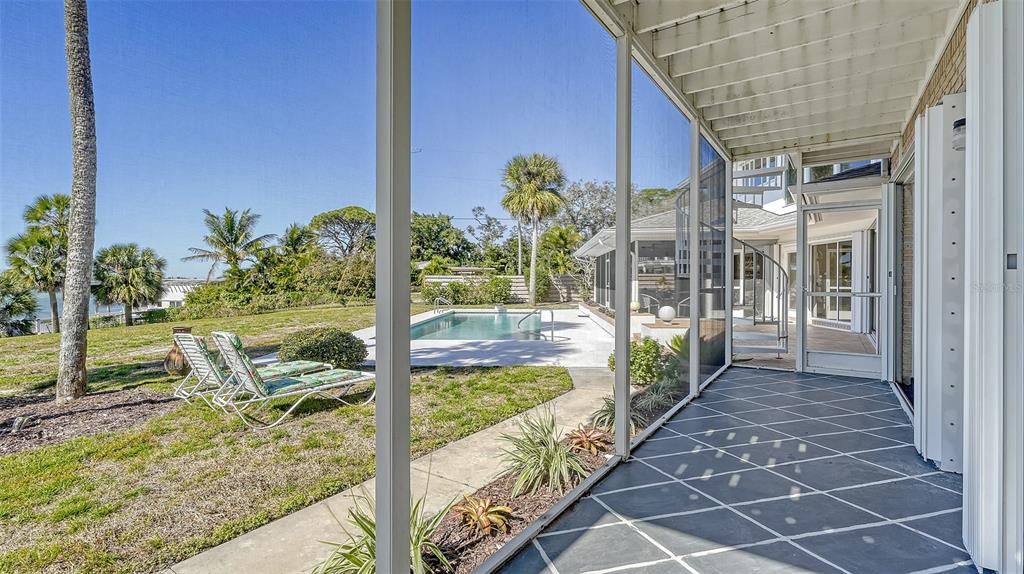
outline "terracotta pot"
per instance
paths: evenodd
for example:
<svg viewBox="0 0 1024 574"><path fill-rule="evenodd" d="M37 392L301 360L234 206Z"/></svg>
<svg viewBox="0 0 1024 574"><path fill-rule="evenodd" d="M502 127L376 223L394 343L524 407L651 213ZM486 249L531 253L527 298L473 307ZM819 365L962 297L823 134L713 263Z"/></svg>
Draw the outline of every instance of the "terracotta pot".
<svg viewBox="0 0 1024 574"><path fill-rule="evenodd" d="M172 346L165 358L163 364L165 370L169 375L183 376L187 375L190 369L185 359L183 352L176 343L172 342ZM187 333L191 333L192 327L172 327L172 334Z"/></svg>

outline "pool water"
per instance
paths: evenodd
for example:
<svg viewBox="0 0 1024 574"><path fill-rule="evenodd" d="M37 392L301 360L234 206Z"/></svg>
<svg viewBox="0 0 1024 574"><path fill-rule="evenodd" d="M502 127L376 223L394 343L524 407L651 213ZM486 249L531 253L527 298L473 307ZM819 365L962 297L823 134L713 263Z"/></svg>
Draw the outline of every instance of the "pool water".
<svg viewBox="0 0 1024 574"><path fill-rule="evenodd" d="M518 322L527 314L523 313L462 313L456 312L437 317L413 326L411 332L411 339L454 340L542 340L541 329L541 318L537 315L530 316L517 327Z"/></svg>

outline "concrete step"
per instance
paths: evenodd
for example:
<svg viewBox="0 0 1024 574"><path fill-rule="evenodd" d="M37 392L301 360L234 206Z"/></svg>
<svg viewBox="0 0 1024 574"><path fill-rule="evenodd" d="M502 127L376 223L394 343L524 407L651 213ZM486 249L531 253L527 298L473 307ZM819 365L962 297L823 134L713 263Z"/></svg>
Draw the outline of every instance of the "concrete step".
<svg viewBox="0 0 1024 574"><path fill-rule="evenodd" d="M780 346L776 347L760 346L738 346L734 345L733 350L734 354L784 354L788 351L785 348Z"/></svg>

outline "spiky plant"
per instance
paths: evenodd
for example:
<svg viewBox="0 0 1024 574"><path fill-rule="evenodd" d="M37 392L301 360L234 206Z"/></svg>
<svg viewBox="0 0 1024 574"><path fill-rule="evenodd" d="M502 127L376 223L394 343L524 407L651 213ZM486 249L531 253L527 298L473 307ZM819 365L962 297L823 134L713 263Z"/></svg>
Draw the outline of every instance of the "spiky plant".
<svg viewBox="0 0 1024 574"><path fill-rule="evenodd" d="M504 450L504 459L509 465L507 474L516 477L513 488L513 497L525 493L533 493L543 489L552 492L562 493L585 475L586 471L578 454L562 441L556 429L554 413L549 409L536 416L527 414L519 422L519 435L502 435L502 439L510 444L510 448Z"/></svg>
<svg viewBox="0 0 1024 574"><path fill-rule="evenodd" d="M578 428L573 430L568 433L567 438L570 446L576 450L589 452L594 455L611 450L613 440L610 434L606 431L600 428L592 426L586 427L581 424Z"/></svg>
<svg viewBox="0 0 1024 574"><path fill-rule="evenodd" d="M356 529L355 533L346 532L351 541L343 544L327 543L335 548L325 561L321 563L313 570L313 574L376 574L376 536L374 503L366 495L353 497L354 505L349 512L349 521ZM451 569L451 564L438 545L432 541L433 536L453 503L450 503L434 516L427 518L424 508L424 497L413 501L410 516L410 555L413 574L429 574L433 571L424 559L424 555L432 555L446 571Z"/></svg>
<svg viewBox="0 0 1024 574"><path fill-rule="evenodd" d="M666 378L662 378L649 386L637 395L634 400L634 406L639 410L646 413L653 413L672 404L675 400L676 383L672 379Z"/></svg>
<svg viewBox="0 0 1024 574"><path fill-rule="evenodd" d="M614 429L615 425L615 400L611 397L605 397L602 405L590 415L590 421L591 425L608 430ZM633 403L630 410L630 434L634 433L637 427L645 427L647 422L645 417L639 410L636 403L637 399L637 395L633 395L632 399Z"/></svg>
<svg viewBox="0 0 1024 574"><path fill-rule="evenodd" d="M467 495L463 495L463 502L452 509L460 516L461 522L474 532L485 535L492 535L508 531L508 521L512 516L513 509L509 506L495 505L490 498L480 498Z"/></svg>

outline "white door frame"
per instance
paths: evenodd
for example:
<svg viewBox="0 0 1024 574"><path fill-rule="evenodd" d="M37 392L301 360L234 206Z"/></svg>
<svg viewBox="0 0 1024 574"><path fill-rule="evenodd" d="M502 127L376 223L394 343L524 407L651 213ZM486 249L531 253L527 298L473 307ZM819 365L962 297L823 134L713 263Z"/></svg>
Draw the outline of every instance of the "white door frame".
<svg viewBox="0 0 1024 574"><path fill-rule="evenodd" d="M809 372L869 377L887 380L892 380L890 362L892 341L890 303L892 294L891 245L891 194L886 185L881 199L805 205L801 202L797 211L798 239L797 248L798 270L798 304L804 312L798 314L801 318L797 325L798 348L801 354L798 359L804 371ZM880 278L876 283L877 290L868 295L879 299L878 354L872 355L844 352L809 350L807 344L807 304L812 294L807 283L808 263L807 214L818 212L853 211L869 209L879 210L878 242Z"/></svg>

